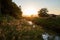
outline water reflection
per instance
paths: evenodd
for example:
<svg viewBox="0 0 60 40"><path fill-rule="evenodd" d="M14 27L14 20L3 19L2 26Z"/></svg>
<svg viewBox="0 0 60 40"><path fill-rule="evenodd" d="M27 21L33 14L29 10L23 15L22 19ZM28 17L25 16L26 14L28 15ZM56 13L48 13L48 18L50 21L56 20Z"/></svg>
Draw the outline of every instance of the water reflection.
<svg viewBox="0 0 60 40"><path fill-rule="evenodd" d="M30 26L31 24L34 29L36 27L32 21L28 21L28 22Z"/></svg>
<svg viewBox="0 0 60 40"><path fill-rule="evenodd" d="M51 35L46 32L42 34L42 36L43 40L60 40L60 36L58 35ZM28 21L28 24L32 26L34 28L37 26L35 25L34 24L34 23L30 21Z"/></svg>
<svg viewBox="0 0 60 40"><path fill-rule="evenodd" d="M33 29L34 28L37 26L33 25Z"/></svg>
<svg viewBox="0 0 60 40"><path fill-rule="evenodd" d="M31 25L32 25L34 24L30 21L27 22Z"/></svg>
<svg viewBox="0 0 60 40"><path fill-rule="evenodd" d="M45 33L42 34L42 36L43 40L60 40L60 36L58 35L53 36L55 35L49 35L49 34L45 32Z"/></svg>
<svg viewBox="0 0 60 40"><path fill-rule="evenodd" d="M48 40L49 34L48 36L48 32L47 34L46 32L42 34L42 38L45 40Z"/></svg>
<svg viewBox="0 0 60 40"><path fill-rule="evenodd" d="M55 40L60 40L60 37L59 36L55 36Z"/></svg>

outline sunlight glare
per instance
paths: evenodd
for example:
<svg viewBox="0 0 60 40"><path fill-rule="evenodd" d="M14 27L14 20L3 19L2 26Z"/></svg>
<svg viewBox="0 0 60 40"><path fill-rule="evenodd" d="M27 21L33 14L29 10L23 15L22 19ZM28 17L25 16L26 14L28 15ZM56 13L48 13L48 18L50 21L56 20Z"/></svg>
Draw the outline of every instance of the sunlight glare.
<svg viewBox="0 0 60 40"><path fill-rule="evenodd" d="M37 10L36 9L32 7L31 9L30 7L23 10L23 15L26 16L36 15L37 14Z"/></svg>

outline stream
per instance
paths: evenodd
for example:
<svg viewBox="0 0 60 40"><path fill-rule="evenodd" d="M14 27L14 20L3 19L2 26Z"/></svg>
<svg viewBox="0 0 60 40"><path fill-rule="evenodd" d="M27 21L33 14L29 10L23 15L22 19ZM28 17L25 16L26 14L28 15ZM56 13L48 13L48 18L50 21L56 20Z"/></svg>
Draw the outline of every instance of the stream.
<svg viewBox="0 0 60 40"><path fill-rule="evenodd" d="M60 40L60 36L58 35L49 35L49 34L45 32L45 33L42 34L42 38L45 40Z"/></svg>
<svg viewBox="0 0 60 40"><path fill-rule="evenodd" d="M58 34L56 35L50 35L46 32L41 34L43 35L42 36L43 40L60 40L60 36ZM34 25L31 27L35 28L35 25L30 21L27 22L31 25Z"/></svg>

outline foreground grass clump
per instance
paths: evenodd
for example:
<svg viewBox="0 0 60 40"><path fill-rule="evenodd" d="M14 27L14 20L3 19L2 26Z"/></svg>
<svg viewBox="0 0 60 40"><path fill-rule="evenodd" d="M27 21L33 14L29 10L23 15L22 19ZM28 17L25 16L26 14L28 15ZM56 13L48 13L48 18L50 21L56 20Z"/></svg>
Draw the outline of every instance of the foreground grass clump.
<svg viewBox="0 0 60 40"><path fill-rule="evenodd" d="M0 40L40 40L41 39L42 40L41 34L45 31L42 29L40 28L42 27L36 26L34 29L32 26L28 25L24 25L24 26L20 24L19 24L17 20L9 16L7 17L1 17L0 20L1 21L0 28Z"/></svg>
<svg viewBox="0 0 60 40"><path fill-rule="evenodd" d="M42 40L41 34L43 33L40 28L40 30L35 29L37 28L29 30L27 28L25 25L26 28L22 28L21 30L17 30L17 26L11 26L7 25L5 26L0 26L0 39L3 40L38 40L36 39L40 40L41 39Z"/></svg>

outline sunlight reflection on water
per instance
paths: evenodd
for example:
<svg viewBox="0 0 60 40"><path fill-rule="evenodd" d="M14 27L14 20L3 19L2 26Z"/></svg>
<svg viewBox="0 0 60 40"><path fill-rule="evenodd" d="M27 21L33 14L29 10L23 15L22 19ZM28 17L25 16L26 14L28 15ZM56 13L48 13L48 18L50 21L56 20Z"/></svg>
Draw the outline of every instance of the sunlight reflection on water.
<svg viewBox="0 0 60 40"><path fill-rule="evenodd" d="M27 22L31 25L32 25L34 24L30 21Z"/></svg>
<svg viewBox="0 0 60 40"><path fill-rule="evenodd" d="M34 22L28 21L29 24L32 25L33 28L37 27L32 23Z"/></svg>

